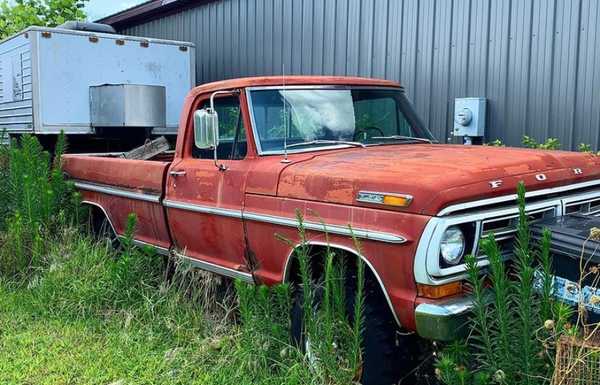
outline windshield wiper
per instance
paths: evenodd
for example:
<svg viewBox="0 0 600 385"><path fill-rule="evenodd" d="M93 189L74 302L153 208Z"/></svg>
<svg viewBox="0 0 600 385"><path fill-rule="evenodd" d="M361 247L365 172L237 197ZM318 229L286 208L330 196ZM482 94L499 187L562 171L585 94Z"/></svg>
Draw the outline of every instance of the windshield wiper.
<svg viewBox="0 0 600 385"><path fill-rule="evenodd" d="M290 148L294 147L305 146L316 144L339 144L365 148L367 146L363 143L351 141L335 140L312 140L310 141L302 142L290 144L287 145L286 148Z"/></svg>
<svg viewBox="0 0 600 385"><path fill-rule="evenodd" d="M384 139L399 140L410 141L414 141L432 144L433 142L434 141L424 138L414 137L408 136L396 135L392 135L390 136L375 136L370 138L373 139Z"/></svg>

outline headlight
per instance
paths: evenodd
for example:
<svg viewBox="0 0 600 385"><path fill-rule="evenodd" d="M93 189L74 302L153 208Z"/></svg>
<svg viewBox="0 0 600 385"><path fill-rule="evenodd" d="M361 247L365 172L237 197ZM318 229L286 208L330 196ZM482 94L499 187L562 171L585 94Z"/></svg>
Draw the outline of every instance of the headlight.
<svg viewBox="0 0 600 385"><path fill-rule="evenodd" d="M455 265L460 262L465 250L465 236L459 227L455 226L450 226L444 233L441 240L440 251L441 256L446 263L450 265Z"/></svg>

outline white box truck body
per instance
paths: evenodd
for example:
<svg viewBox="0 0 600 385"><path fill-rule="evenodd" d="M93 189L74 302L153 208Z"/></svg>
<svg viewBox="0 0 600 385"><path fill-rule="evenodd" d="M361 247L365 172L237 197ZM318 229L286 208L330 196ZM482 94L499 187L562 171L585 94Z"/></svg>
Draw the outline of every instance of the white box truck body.
<svg viewBox="0 0 600 385"><path fill-rule="evenodd" d="M93 111L103 111L102 105L93 105L99 103L114 103L114 100L99 100L98 96L91 98L91 90L103 86L121 86L114 89L124 89L121 99L125 100L127 95L160 95L151 99L155 103L165 103L160 106L148 105L148 109L164 110L164 117L155 121L159 126L143 127L154 135L176 134L179 121L179 116L185 96L195 84L195 47L191 43L58 28L30 27L0 43L0 129L11 135L26 133L38 135L53 135L63 131L69 135L97 135L102 129L94 119ZM122 124L110 124L113 129L128 131L130 122L148 121L143 119L132 119L132 114L143 114L144 110L138 104L133 111L121 111L121 116L129 116ZM95 95L111 95L111 92L96 92ZM136 103L127 103L120 107L126 109ZM156 88L163 88L163 96L156 92ZM145 85L153 89L144 93Z"/></svg>

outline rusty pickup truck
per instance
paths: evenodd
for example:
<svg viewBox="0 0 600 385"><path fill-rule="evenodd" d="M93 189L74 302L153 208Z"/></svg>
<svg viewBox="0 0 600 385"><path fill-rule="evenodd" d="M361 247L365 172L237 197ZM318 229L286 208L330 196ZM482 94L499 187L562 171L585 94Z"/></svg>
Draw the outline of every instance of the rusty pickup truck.
<svg viewBox="0 0 600 385"><path fill-rule="evenodd" d="M399 84L390 81L348 77L314 77L290 76L234 79L202 85L192 90L186 98L174 153L164 153L149 160L126 160L116 154L64 155L64 170L75 183L94 216L107 222L116 235L123 235L129 213L138 214L137 243L154 246L160 253L176 253L200 268L244 281L269 285L297 280L294 246L275 237L277 233L295 242L299 240L295 210L303 214L313 258L321 257L327 244L336 251L364 259L372 289L367 298L364 349L363 384L389 383L401 368L397 354L403 347L402 336L412 333L425 339L447 341L456 337L471 308L470 298L463 290L465 254L479 255L479 264L486 265L486 256L478 252L478 240L493 233L505 252L510 254L517 213L515 190L519 180L527 185L527 209L533 219L600 207L600 158L590 154L510 148L437 144L416 114ZM356 250L348 224L362 244L362 254Z"/></svg>

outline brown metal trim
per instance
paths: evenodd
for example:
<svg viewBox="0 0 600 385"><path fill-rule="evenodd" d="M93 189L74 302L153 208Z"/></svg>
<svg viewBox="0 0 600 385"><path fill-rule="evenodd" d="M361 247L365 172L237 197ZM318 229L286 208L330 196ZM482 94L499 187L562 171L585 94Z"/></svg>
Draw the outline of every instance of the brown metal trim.
<svg viewBox="0 0 600 385"><path fill-rule="evenodd" d="M97 20L96 22L110 25L119 31L123 29L174 13L175 13L207 3L217 0L150 0L143 3Z"/></svg>

